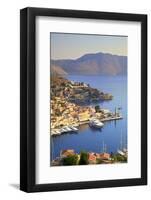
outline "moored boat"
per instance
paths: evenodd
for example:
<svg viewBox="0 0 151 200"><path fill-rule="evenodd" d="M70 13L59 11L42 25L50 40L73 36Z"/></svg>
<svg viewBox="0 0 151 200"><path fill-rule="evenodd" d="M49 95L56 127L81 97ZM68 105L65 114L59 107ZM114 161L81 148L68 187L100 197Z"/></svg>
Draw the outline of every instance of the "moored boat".
<svg viewBox="0 0 151 200"><path fill-rule="evenodd" d="M97 119L92 119L94 120L90 120L89 125L92 127L98 128L102 128L104 124L102 122Z"/></svg>
<svg viewBox="0 0 151 200"><path fill-rule="evenodd" d="M121 150L117 150L117 153L123 156L126 154Z"/></svg>
<svg viewBox="0 0 151 200"><path fill-rule="evenodd" d="M73 130L68 126L65 126L64 128L65 132L69 132Z"/></svg>
<svg viewBox="0 0 151 200"><path fill-rule="evenodd" d="M74 132L78 131L78 128L74 127L75 126L71 126L69 127L73 130L71 131L76 131Z"/></svg>
<svg viewBox="0 0 151 200"><path fill-rule="evenodd" d="M68 131L64 128L61 128L60 132L61 130L61 133L67 132Z"/></svg>
<svg viewBox="0 0 151 200"><path fill-rule="evenodd" d="M59 135L62 133L58 130L55 130L55 132Z"/></svg>

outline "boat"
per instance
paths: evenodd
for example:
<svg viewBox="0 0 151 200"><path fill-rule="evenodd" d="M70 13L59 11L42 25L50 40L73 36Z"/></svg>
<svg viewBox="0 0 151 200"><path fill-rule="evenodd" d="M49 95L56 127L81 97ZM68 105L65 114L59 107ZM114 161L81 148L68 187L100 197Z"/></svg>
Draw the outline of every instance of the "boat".
<svg viewBox="0 0 151 200"><path fill-rule="evenodd" d="M123 152L126 153L127 151L127 149L125 148L123 148Z"/></svg>
<svg viewBox="0 0 151 200"><path fill-rule="evenodd" d="M65 132L69 132L73 130L68 126L65 126L64 128Z"/></svg>
<svg viewBox="0 0 151 200"><path fill-rule="evenodd" d="M94 126L98 128L104 127L102 126L105 125L101 122L97 123L96 122Z"/></svg>
<svg viewBox="0 0 151 200"><path fill-rule="evenodd" d="M56 134L55 131L51 131L51 135L55 135Z"/></svg>
<svg viewBox="0 0 151 200"><path fill-rule="evenodd" d="M52 130L54 131L51 131L51 134L52 136L62 134L56 130Z"/></svg>
<svg viewBox="0 0 151 200"><path fill-rule="evenodd" d="M89 125L96 128L102 128L104 124L100 121L97 119L93 119L92 121L91 119Z"/></svg>
<svg viewBox="0 0 151 200"><path fill-rule="evenodd" d="M123 156L127 154L127 148L124 148L127 146L124 141L123 135L121 132L120 146L120 147L117 151L119 154Z"/></svg>
<svg viewBox="0 0 151 200"><path fill-rule="evenodd" d="M126 154L121 150L117 150L117 153L123 156Z"/></svg>
<svg viewBox="0 0 151 200"><path fill-rule="evenodd" d="M62 133L58 130L55 130L55 132L59 135Z"/></svg>
<svg viewBox="0 0 151 200"><path fill-rule="evenodd" d="M67 132L68 131L64 128L61 128L61 133Z"/></svg>
<svg viewBox="0 0 151 200"><path fill-rule="evenodd" d="M74 127L76 126L71 126L69 127L73 130L71 131L78 131L78 128Z"/></svg>

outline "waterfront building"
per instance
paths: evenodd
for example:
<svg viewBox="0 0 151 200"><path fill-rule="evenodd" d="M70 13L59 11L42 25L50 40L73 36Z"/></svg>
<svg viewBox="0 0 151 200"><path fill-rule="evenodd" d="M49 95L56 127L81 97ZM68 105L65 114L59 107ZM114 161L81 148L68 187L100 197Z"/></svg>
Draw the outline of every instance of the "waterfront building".
<svg viewBox="0 0 151 200"><path fill-rule="evenodd" d="M66 150L62 150L60 153L60 157L62 158L70 156L75 155L75 151L72 149L68 149Z"/></svg>
<svg viewBox="0 0 151 200"><path fill-rule="evenodd" d="M79 113L78 117L80 122L86 121L90 119L90 113L87 111Z"/></svg>
<svg viewBox="0 0 151 200"><path fill-rule="evenodd" d="M95 153L91 152L92 153L88 153L88 158L89 164L96 164L96 157Z"/></svg>
<svg viewBox="0 0 151 200"><path fill-rule="evenodd" d="M100 159L105 160L109 160L110 158L110 154L105 152L100 154Z"/></svg>

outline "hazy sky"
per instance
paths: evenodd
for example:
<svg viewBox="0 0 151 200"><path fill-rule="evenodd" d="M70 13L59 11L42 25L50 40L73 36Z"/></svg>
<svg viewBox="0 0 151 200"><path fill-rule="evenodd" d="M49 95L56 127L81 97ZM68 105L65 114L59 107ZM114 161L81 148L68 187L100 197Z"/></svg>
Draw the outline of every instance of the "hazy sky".
<svg viewBox="0 0 151 200"><path fill-rule="evenodd" d="M50 35L51 51L51 59L73 59L78 58L85 54L90 53L96 53L100 52L109 53L116 55L126 55L127 57L127 37L119 36L114 36L96 35L76 34L55 33L51 33Z"/></svg>

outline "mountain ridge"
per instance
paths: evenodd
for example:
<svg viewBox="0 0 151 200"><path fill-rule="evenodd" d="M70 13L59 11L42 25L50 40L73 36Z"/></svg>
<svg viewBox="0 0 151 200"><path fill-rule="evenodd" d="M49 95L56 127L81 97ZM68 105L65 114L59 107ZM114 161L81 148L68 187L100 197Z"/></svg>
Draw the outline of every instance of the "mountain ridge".
<svg viewBox="0 0 151 200"><path fill-rule="evenodd" d="M98 74L103 75L126 75L127 73L127 56L115 55L109 53L105 53L100 52L96 53L91 53L85 54L82 56L76 59L67 59L51 60L52 72L53 72L55 68L55 65L59 70L59 74L63 73L64 74L68 74L72 75L72 74L91 75L89 74L94 75ZM57 74L57 70L55 70L55 71Z"/></svg>

